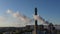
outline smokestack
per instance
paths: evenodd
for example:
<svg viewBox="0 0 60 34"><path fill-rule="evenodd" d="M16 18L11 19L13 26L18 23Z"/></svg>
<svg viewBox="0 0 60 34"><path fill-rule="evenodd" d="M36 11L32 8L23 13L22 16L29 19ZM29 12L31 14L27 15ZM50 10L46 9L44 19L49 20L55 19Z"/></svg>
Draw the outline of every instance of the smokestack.
<svg viewBox="0 0 60 34"><path fill-rule="evenodd" d="M37 34L37 18L35 21L34 32L34 34ZM35 15L37 15L37 8L35 8Z"/></svg>
<svg viewBox="0 0 60 34"><path fill-rule="evenodd" d="M35 8L35 15L37 15L37 8ZM35 26L37 26L37 20L35 20Z"/></svg>
<svg viewBox="0 0 60 34"><path fill-rule="evenodd" d="M37 8L35 8L35 15L37 15Z"/></svg>

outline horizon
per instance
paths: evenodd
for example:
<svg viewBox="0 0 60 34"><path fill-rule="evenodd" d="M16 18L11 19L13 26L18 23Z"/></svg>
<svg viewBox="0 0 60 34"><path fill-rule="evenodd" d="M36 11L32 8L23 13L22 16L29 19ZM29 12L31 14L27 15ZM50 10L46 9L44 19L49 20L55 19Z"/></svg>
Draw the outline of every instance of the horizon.
<svg viewBox="0 0 60 34"><path fill-rule="evenodd" d="M60 25L60 0L0 0L0 27L7 27L8 25L8 27L12 26L13 28L13 26L17 27L20 26L18 27L24 26L28 24L29 24L33 25L34 23L34 18L33 20L34 16L34 12L35 10L33 9L37 8L38 14L39 15L40 15L41 18L43 18L43 20L50 22L48 23L52 23L55 24ZM38 25L42 23L41 22L42 20L40 19L41 21L39 23L38 21ZM38 17L39 17L40 16L38 16Z"/></svg>

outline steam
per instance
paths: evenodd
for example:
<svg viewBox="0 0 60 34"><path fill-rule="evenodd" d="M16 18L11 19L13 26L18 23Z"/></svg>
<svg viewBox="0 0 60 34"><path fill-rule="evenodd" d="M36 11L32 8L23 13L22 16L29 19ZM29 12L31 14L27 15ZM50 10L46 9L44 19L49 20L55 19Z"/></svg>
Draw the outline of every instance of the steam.
<svg viewBox="0 0 60 34"><path fill-rule="evenodd" d="M20 13L19 11L17 11L16 12L9 9L9 10L6 11L6 14L5 14L6 16L0 16L0 23L1 23L0 28L2 26L2 27L23 27L27 25L34 25L34 20L38 20L38 23L40 23L40 24L49 24L49 22L44 20L43 18L40 16L39 15L33 15L33 19L30 18ZM7 15L6 14L7 14ZM8 15L8 16L7 16Z"/></svg>
<svg viewBox="0 0 60 34"><path fill-rule="evenodd" d="M14 12L10 9L9 9L5 12L8 14L12 14Z"/></svg>
<svg viewBox="0 0 60 34"><path fill-rule="evenodd" d="M44 20L41 16L38 15L33 15L33 19L30 19L30 18L20 13L19 13L19 11L16 12L13 12L12 10L9 10L7 11L8 14L12 14L13 17L18 19L18 21L20 21L23 22L23 24L25 24L26 25L28 22L29 24L33 24L32 21L34 21L34 20L38 20L38 21L40 24L49 24L49 22ZM33 19L35 19L33 20Z"/></svg>
<svg viewBox="0 0 60 34"><path fill-rule="evenodd" d="M31 19L24 15L23 15L17 11L18 12L14 12L10 10L7 11L8 14L12 14L13 17L16 18L21 21L27 23L27 22L31 22Z"/></svg>
<svg viewBox="0 0 60 34"><path fill-rule="evenodd" d="M41 24L48 24L48 21L45 21L41 16L37 15L33 15L34 19L34 20L38 20L40 23Z"/></svg>
<svg viewBox="0 0 60 34"><path fill-rule="evenodd" d="M6 21L4 17L0 16L0 23L3 22L5 22Z"/></svg>
<svg viewBox="0 0 60 34"><path fill-rule="evenodd" d="M1 28L1 26L4 27L23 27L27 25L28 24L32 23L32 19L22 14L18 11L16 11L16 12L9 9L8 11L7 9L5 16L1 17L0 16L0 21L2 25L0 25Z"/></svg>

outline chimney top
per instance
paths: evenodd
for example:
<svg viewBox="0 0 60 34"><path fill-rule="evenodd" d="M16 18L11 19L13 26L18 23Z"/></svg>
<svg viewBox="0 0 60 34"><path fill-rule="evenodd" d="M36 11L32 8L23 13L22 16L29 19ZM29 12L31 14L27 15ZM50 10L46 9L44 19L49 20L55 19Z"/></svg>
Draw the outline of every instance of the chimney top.
<svg viewBox="0 0 60 34"><path fill-rule="evenodd" d="M35 8L35 15L37 15L37 8Z"/></svg>

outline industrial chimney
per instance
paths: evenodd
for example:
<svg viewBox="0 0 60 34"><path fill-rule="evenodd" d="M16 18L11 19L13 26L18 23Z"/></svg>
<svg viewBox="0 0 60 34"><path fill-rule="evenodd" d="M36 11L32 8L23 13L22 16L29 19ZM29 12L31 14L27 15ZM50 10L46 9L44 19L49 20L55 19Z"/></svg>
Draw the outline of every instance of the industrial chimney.
<svg viewBox="0 0 60 34"><path fill-rule="evenodd" d="M37 27L38 29L37 25L38 27L37 20L38 19L35 19L35 23L34 30L34 34L37 34ZM35 8L35 15L37 15L37 8Z"/></svg>

